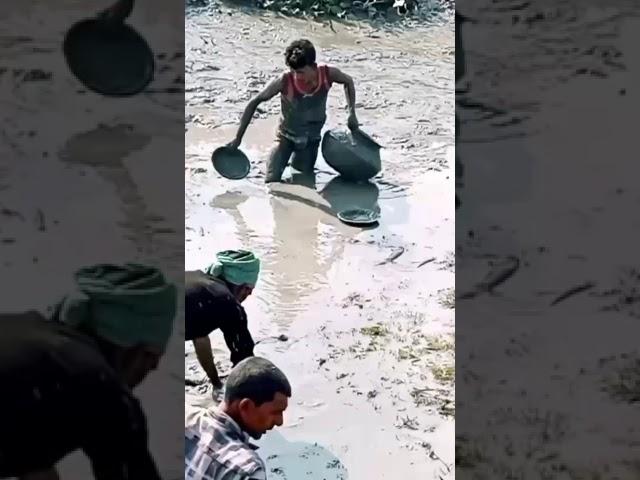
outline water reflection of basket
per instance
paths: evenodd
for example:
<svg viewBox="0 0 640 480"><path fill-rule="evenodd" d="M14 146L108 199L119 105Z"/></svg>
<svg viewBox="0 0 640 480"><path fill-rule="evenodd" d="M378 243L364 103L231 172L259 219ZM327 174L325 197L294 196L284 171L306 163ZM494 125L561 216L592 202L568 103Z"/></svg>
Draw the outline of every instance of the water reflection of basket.
<svg viewBox="0 0 640 480"><path fill-rule="evenodd" d="M340 130L330 130L325 133L322 142L322 153L327 164L347 179L355 181L369 180L381 171L380 146L364 135Z"/></svg>

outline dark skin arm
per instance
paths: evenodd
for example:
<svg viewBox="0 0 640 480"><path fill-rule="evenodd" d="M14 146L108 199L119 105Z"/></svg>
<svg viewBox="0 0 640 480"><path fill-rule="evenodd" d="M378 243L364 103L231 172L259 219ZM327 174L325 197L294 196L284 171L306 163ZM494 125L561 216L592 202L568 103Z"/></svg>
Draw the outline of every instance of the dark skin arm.
<svg viewBox="0 0 640 480"><path fill-rule="evenodd" d="M237 315L230 316L230 321L221 326L225 341L231 353L230 360L233 366L248 357L253 356L253 351L255 344L249 331L246 313L242 307L238 305L237 310Z"/></svg>
<svg viewBox="0 0 640 480"><path fill-rule="evenodd" d="M254 342L246 325L242 325L239 330L229 331L225 331L223 332L226 343L231 352L231 356L230 359L233 366L248 357L253 355Z"/></svg>
<svg viewBox="0 0 640 480"><path fill-rule="evenodd" d="M352 130L356 129L360 126L355 112L356 96L355 85L352 77L343 72L337 68L333 67L329 67L329 78L331 82L343 85L349 114L348 119L348 127Z"/></svg>
<svg viewBox="0 0 640 480"><path fill-rule="evenodd" d="M219 377L215 364L212 351L211 342L209 337L205 337L201 338L193 339L193 343L198 361L201 366L205 371L214 388L218 389L222 388L222 383Z"/></svg>
<svg viewBox="0 0 640 480"><path fill-rule="evenodd" d="M87 418L86 437L83 447L84 452L90 459L95 480L161 480L160 474L149 450L147 429L145 416L138 402L130 395L122 393L118 395L117 390L113 388L100 392L100 384L94 390L98 395L102 393L101 407L94 412L89 412L91 417Z"/></svg>
<svg viewBox="0 0 640 480"><path fill-rule="evenodd" d="M269 101L277 95L281 93L283 84L283 77L279 77L273 80L257 95L249 101L242 115L237 133L235 139L227 145L230 147L235 148L239 147L246 131L254 115L256 110L260 104Z"/></svg>

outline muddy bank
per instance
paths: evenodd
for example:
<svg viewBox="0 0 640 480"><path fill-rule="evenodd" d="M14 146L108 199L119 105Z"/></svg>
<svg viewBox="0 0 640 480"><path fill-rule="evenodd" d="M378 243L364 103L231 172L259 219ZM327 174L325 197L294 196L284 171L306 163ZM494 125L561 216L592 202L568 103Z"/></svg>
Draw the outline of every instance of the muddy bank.
<svg viewBox="0 0 640 480"><path fill-rule="evenodd" d="M628 158L614 152L631 151L640 67L632 51L636 38L638 9L632 2L615 2L616 10L601 2L561 2L513 6L506 13L495 10L465 12L481 22L464 28L464 40L469 50L468 76L462 81L461 133L458 153L465 164L465 180L457 222L467 227L456 232L457 287L464 291L473 289L486 278L503 279L493 293L458 301L457 351L467 353L457 361L457 390L468 403L458 405L458 418L464 429L457 431L458 474L465 478L490 478L509 474L524 478L631 478L637 475L637 428L629 419L637 416L637 339L635 252L640 232L633 212L637 210L638 187L628 174ZM477 52L476 40L490 34L506 40L496 52ZM616 246L609 250L611 232L615 232ZM508 92L508 100L496 97L496 86L502 95ZM513 268L515 258L518 267L506 278L506 269ZM515 68L498 68L504 61Z"/></svg>
<svg viewBox="0 0 640 480"><path fill-rule="evenodd" d="M262 453L274 478L289 479L449 478L453 462L453 284L453 26L425 25L413 31L385 31L363 26L329 26L257 13L187 9L187 113L185 181L186 268L203 268L218 249L246 247L261 255L263 269L258 286L246 304L253 336L262 340L255 352L274 360L289 376L295 390L284 428L263 438ZM245 102L282 69L282 52L289 41L304 34L319 47L320 61L336 65L355 77L360 119L366 131L383 143L383 172L370 183L354 185L340 179L319 157L315 179L286 170L284 184L264 186L265 158L273 140L278 111L277 100L262 106L246 135L242 147L253 164L248 179L236 182L221 179L210 165L212 149L232 138ZM375 208L381 212L380 225L367 231L343 225L335 213L348 206ZM328 127L345 124L343 91L331 90ZM188 402L211 405L207 385L186 386ZM214 355L223 370L228 369L227 352L219 332L213 332ZM184 374L193 379L204 377L188 345ZM286 334L287 342L273 339Z"/></svg>
<svg viewBox="0 0 640 480"><path fill-rule="evenodd" d="M294 0L256 0L252 2L246 2L253 6L292 17L303 17L329 21L334 20L354 20L360 22L368 21L387 22L396 22L410 25L427 21L435 22L450 17L454 8L453 1L447 0L386 0L373 2L357 0L336 1L326 0L319 0L312 3L305 3Z"/></svg>

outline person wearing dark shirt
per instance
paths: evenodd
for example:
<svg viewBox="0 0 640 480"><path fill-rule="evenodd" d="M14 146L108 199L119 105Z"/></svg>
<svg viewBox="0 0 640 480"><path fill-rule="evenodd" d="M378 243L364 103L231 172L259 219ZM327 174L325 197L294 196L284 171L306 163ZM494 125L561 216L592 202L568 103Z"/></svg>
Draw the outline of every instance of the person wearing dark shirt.
<svg viewBox="0 0 640 480"><path fill-rule="evenodd" d="M260 265L259 259L252 253L242 250L230 250L217 253L217 262L203 271L198 270L185 272L185 340L193 342L197 358L215 389L220 389L222 384L214 362L209 334L219 328L231 353L230 360L233 366L248 357L253 356L254 342L249 331L246 312L241 304L252 292L258 280Z"/></svg>
<svg viewBox="0 0 640 480"><path fill-rule="evenodd" d="M3 386L0 398L0 478L18 478L22 480L58 480L55 465L71 452L81 450L88 456L96 480L157 480L161 478L148 448L146 419L138 401L131 392L157 366L171 335L177 306L177 291L158 270L138 264L98 265L80 269L75 276L77 289L58 304L52 319L34 311L0 315L0 381Z"/></svg>

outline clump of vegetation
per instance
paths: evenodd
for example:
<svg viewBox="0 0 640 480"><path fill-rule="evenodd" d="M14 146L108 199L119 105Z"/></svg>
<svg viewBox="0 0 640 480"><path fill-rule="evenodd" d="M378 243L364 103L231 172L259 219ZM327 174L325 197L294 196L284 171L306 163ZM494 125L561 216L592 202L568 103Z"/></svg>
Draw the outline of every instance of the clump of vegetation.
<svg viewBox="0 0 640 480"><path fill-rule="evenodd" d="M344 19L350 16L374 18L385 17L391 14L398 16L407 16L418 13L423 10L428 10L434 13L440 13L453 9L453 2L448 0L322 0L255 0L259 8L275 11L294 16L309 16L317 18L333 18Z"/></svg>
<svg viewBox="0 0 640 480"><path fill-rule="evenodd" d="M440 414L446 417L455 417L455 401L451 399L445 399L441 405L440 404L439 410Z"/></svg>
<svg viewBox="0 0 640 480"><path fill-rule="evenodd" d="M449 338L445 336L426 336L414 333L412 344L403 346L398 351L398 360L421 360L426 359L431 352L448 352L454 349L453 341Z"/></svg>
<svg viewBox="0 0 640 480"><path fill-rule="evenodd" d="M256 0L260 8L276 11L296 16L305 15L316 17L327 17L344 18L349 14L360 14L374 17L393 8L395 0L376 0L372 1L354 0ZM411 6L416 0L409 0Z"/></svg>
<svg viewBox="0 0 640 480"><path fill-rule="evenodd" d="M436 380L443 383L449 383L454 381L455 377L455 371L454 366L450 365L435 365L430 368Z"/></svg>
<svg viewBox="0 0 640 480"><path fill-rule="evenodd" d="M454 345L452 340L444 336L434 336L430 337L427 337L426 342L426 349L432 351L447 351L452 350Z"/></svg>
<svg viewBox="0 0 640 480"><path fill-rule="evenodd" d="M602 310L606 311L627 312L631 317L640 318L640 268L624 268L621 273L621 277L615 287L606 291L602 292L598 295L604 298L611 298L613 301L607 305L603 306Z"/></svg>
<svg viewBox="0 0 640 480"><path fill-rule="evenodd" d="M379 324L375 324L370 326L364 327L360 330L362 334L372 337L383 337L389 334L389 330L383 325Z"/></svg>
<svg viewBox="0 0 640 480"><path fill-rule="evenodd" d="M631 404L640 403L640 358L635 358L620 366L614 368L612 372L603 379L603 389L611 395L614 399Z"/></svg>
<svg viewBox="0 0 640 480"><path fill-rule="evenodd" d="M455 289L449 289L447 290L441 290L439 293L439 302L444 308L451 309L455 309Z"/></svg>

